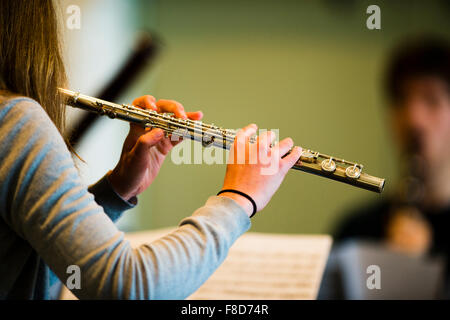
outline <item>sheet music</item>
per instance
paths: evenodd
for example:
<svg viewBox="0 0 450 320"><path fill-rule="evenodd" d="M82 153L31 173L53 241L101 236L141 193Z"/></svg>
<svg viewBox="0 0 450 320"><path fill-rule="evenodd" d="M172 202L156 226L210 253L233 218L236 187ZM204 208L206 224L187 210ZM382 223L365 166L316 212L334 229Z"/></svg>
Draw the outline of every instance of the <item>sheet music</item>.
<svg viewBox="0 0 450 320"><path fill-rule="evenodd" d="M237 240L230 250L227 258L214 274L194 293L187 299L207 300L211 299L226 300L255 300L262 299L273 300L284 299L307 300L316 299L324 269L332 242L331 237L326 235L290 235L278 234L246 233ZM125 234L133 247L156 240L173 231L175 228L162 229ZM62 299L69 299L71 294L67 289Z"/></svg>
<svg viewBox="0 0 450 320"><path fill-rule="evenodd" d="M316 299L323 272L331 244L331 238L326 236L281 235L249 233L240 238L230 250L229 255L223 264L201 288L190 297L190 299L211 299L240 300L267 299L271 300L282 299Z"/></svg>
<svg viewBox="0 0 450 320"><path fill-rule="evenodd" d="M201 288L187 299L204 300L212 299L227 300L248 300L267 299L271 300L284 299L316 299L321 280L331 245L331 237L324 235L291 235L252 233L248 233L240 237L232 247L227 258L219 268ZM164 229L150 232L142 232L126 235L133 245L138 245L142 243L154 240L168 233L174 229Z"/></svg>

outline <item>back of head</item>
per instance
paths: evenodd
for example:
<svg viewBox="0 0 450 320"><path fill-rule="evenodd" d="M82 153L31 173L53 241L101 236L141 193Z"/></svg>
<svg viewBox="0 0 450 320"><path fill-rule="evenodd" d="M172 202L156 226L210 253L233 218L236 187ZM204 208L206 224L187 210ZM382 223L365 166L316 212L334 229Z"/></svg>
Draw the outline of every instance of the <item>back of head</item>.
<svg viewBox="0 0 450 320"><path fill-rule="evenodd" d="M0 90L5 90L12 93L29 97L34 99L41 104L60 131L63 131L65 114L63 101L58 93L57 88L66 84L66 77L59 43L57 18L53 2L49 0L0 0Z"/></svg>

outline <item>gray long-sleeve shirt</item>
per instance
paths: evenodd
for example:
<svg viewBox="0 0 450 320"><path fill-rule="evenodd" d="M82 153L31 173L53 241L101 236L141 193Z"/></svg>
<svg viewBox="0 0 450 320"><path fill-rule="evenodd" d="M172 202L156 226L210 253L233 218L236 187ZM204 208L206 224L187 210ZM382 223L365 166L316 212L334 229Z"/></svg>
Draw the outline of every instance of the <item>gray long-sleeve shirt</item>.
<svg viewBox="0 0 450 320"><path fill-rule="evenodd" d="M238 237L250 228L250 220L242 208L231 199L213 196L191 216L181 221L179 228L170 235L134 249L112 222L132 205L120 199L105 179L88 189L82 182L74 165L71 155L58 131L40 105L29 98L7 98L0 95L0 299L16 298L23 299L48 299L52 280L50 268L64 284L70 275L67 268L72 265L79 266L81 273L81 289L72 291L78 298L99 299L119 298L136 299L184 299L196 290L224 260L230 247Z"/></svg>

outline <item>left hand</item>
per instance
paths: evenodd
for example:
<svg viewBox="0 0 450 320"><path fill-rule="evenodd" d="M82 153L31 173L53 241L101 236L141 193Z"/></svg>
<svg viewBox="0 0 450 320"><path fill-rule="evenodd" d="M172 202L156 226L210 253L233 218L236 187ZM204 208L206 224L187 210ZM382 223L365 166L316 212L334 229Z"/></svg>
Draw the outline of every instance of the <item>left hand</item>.
<svg viewBox="0 0 450 320"><path fill-rule="evenodd" d="M124 143L120 159L116 167L110 174L108 178L115 191L124 199L128 201L148 188L156 177L166 156L174 146L181 141L181 137L176 141L171 141L171 137L165 137L163 129L153 128L144 128L136 124L130 124L130 131ZM156 100L153 96L147 95L138 98L134 100L133 105L146 109L150 109L159 112L173 113L178 118L197 120L201 120L203 116L202 112L185 112L183 106L178 102L171 100Z"/></svg>

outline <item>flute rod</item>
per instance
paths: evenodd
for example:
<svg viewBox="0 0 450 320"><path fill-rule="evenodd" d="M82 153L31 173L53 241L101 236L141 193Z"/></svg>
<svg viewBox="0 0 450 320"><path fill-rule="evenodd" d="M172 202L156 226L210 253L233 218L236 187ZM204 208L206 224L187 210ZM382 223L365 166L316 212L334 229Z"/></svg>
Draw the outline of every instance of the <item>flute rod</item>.
<svg viewBox="0 0 450 320"><path fill-rule="evenodd" d="M174 134L194 140L202 143L204 147L209 147L213 146L229 150L233 143L237 133L235 130L225 129L214 125L188 119L182 119L176 118L171 115L157 112L152 110L146 110L133 106L125 104L118 104L106 101L85 95L66 89L59 89L60 93L66 98L66 103L71 106L100 114L130 122L139 124L145 127L153 127L162 129L168 134ZM351 185L360 188L380 193L383 191L385 184L385 179L370 175L363 171L363 165L308 149L303 148L302 155L292 168L298 170L316 175ZM256 137L252 137L250 142L255 142Z"/></svg>

